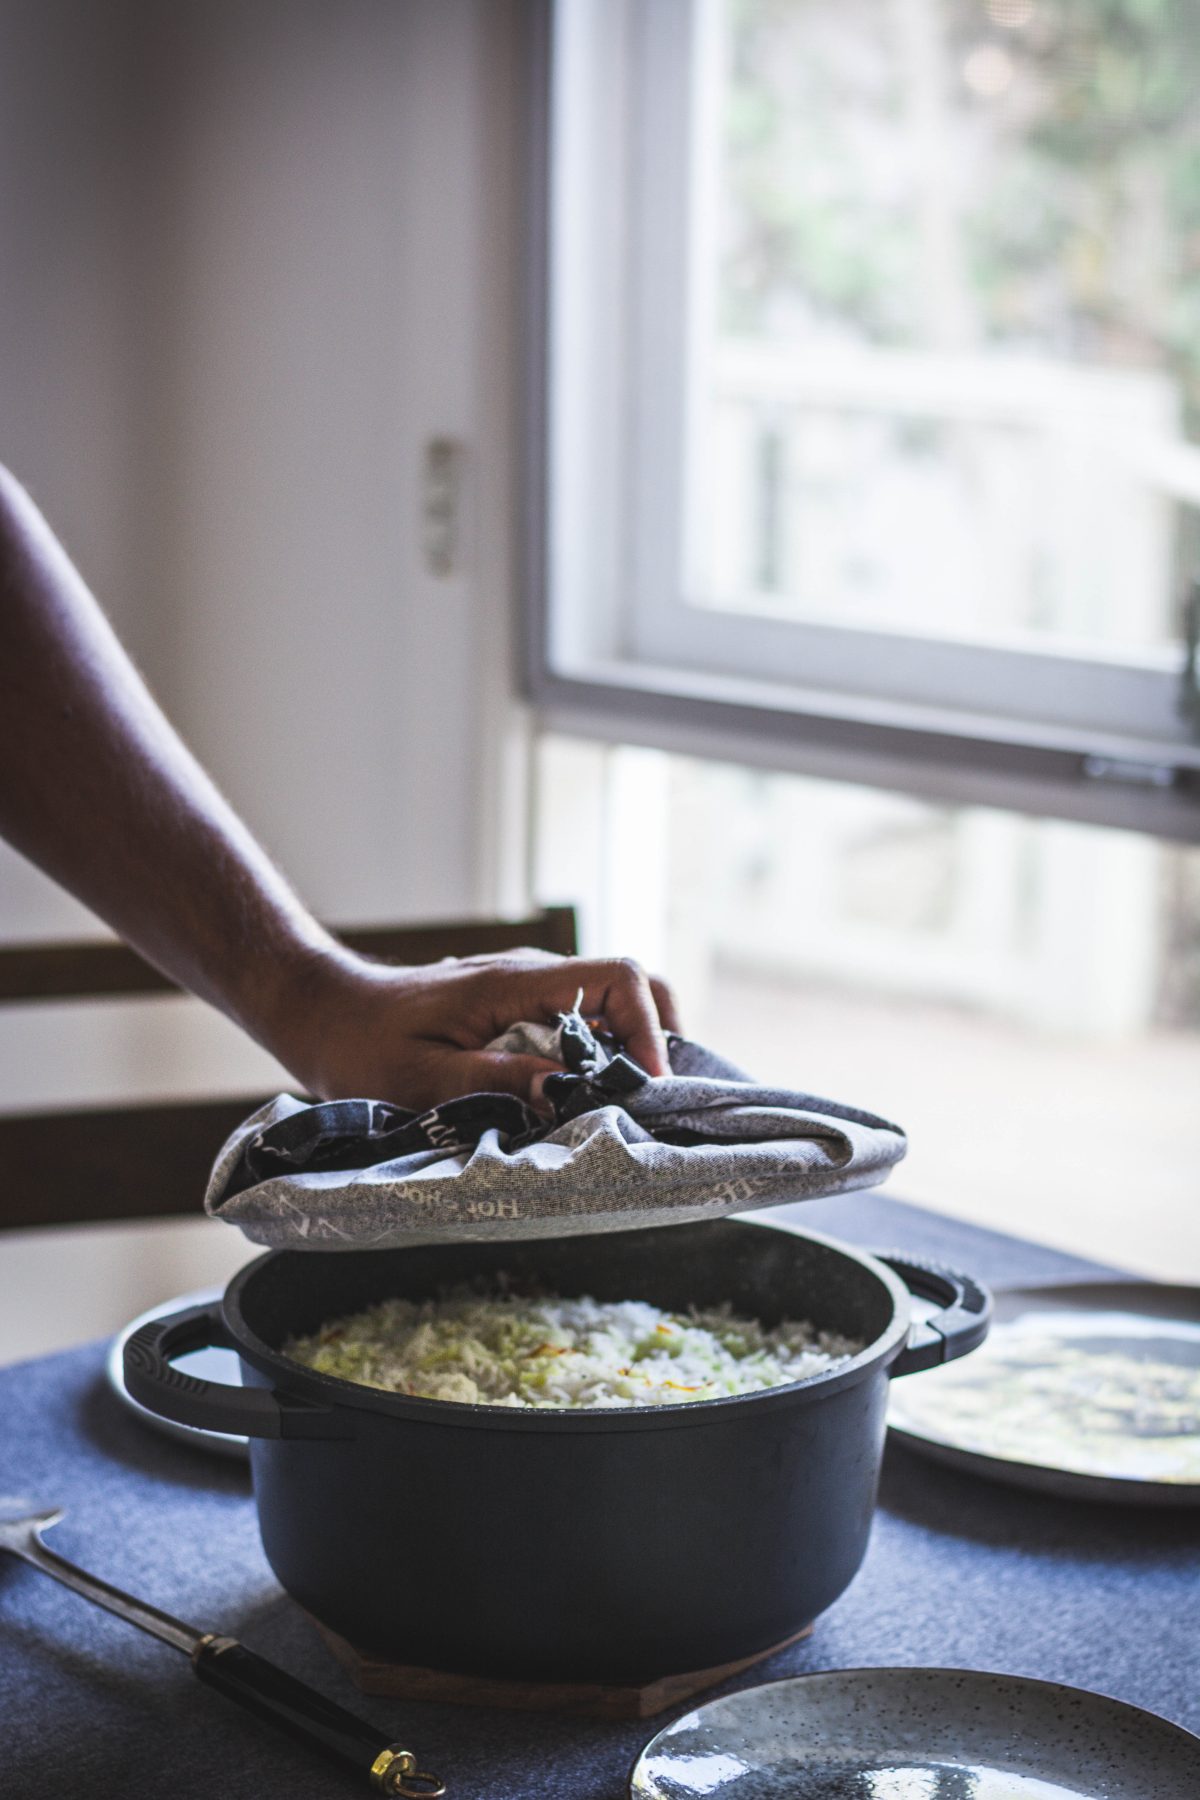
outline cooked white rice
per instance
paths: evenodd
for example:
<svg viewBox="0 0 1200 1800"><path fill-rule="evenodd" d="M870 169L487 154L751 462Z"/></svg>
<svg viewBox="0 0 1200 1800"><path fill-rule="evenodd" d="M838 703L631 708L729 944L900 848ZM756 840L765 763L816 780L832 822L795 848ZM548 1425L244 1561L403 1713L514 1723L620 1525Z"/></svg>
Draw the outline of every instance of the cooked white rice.
<svg viewBox="0 0 1200 1800"><path fill-rule="evenodd" d="M460 1290L438 1301L389 1300L327 1324L310 1336L290 1340L284 1353L318 1371L386 1391L463 1403L544 1408L631 1407L686 1403L771 1388L829 1370L863 1349L862 1343L802 1322L786 1322L770 1330L723 1307L676 1314L639 1301L601 1303L591 1298L522 1298L509 1293L487 1298Z"/></svg>

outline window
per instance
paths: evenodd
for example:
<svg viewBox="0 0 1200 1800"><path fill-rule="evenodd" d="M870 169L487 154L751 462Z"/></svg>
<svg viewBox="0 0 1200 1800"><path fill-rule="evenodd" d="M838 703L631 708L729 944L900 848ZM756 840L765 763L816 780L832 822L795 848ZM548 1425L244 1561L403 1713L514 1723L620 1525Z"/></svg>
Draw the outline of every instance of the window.
<svg viewBox="0 0 1200 1800"><path fill-rule="evenodd" d="M545 241L531 258L530 592L529 684L540 725L535 838L538 894L580 900L586 948L636 954L677 983L688 1029L759 1075L876 1107L910 1129L911 1151L894 1187L919 1202L1165 1278L1200 1279L1191 1124L1200 1078L1200 749L1194 668L1200 531L1200 13L1165 0L548 0L534 174L544 182Z"/></svg>
<svg viewBox="0 0 1200 1800"><path fill-rule="evenodd" d="M546 253L533 261L548 321L543 408L531 434L532 562L542 598L531 641L531 685L546 720L572 730L788 768L958 804L985 803L1192 840L1200 836L1200 750L1195 672L1200 513L1200 18L1176 0L562 0L550 9L539 167L548 180Z"/></svg>

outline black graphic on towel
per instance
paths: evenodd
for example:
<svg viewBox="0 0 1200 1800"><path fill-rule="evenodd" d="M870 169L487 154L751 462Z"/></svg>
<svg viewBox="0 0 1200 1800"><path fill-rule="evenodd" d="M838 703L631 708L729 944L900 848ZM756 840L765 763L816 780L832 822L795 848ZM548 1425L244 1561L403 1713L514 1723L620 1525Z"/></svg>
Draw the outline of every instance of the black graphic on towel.
<svg viewBox="0 0 1200 1800"><path fill-rule="evenodd" d="M385 1102L352 1099L318 1103L261 1130L248 1141L228 1181L226 1197L279 1175L330 1170L363 1169L426 1150L445 1156L472 1150L487 1131L496 1129L507 1146L516 1149L548 1130L547 1123L519 1098L509 1094L484 1093L458 1097L419 1114Z"/></svg>
<svg viewBox="0 0 1200 1800"><path fill-rule="evenodd" d="M639 1064L620 1050L613 1037L594 1029L576 1012L560 1015L560 1052L566 1072L547 1076L544 1092L555 1113L555 1125L602 1106L621 1102L644 1085L650 1078Z"/></svg>
<svg viewBox="0 0 1200 1800"><path fill-rule="evenodd" d="M496 1131L505 1150L513 1151L544 1136L568 1119L622 1099L649 1080L644 1070L576 1013L561 1015L561 1054L566 1070L547 1078L545 1093L554 1115L546 1119L517 1097L506 1093L479 1093L451 1099L420 1114L380 1100L349 1099L317 1103L256 1133L247 1143L227 1182L224 1198L229 1198L262 1181L285 1174L366 1168L426 1150L445 1156L472 1151L488 1131Z"/></svg>

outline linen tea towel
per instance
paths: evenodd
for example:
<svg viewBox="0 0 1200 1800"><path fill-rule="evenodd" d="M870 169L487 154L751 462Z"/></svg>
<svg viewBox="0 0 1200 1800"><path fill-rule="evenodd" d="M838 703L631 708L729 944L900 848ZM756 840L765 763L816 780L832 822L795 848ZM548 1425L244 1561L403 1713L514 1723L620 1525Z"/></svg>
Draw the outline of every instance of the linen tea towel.
<svg viewBox="0 0 1200 1800"><path fill-rule="evenodd" d="M270 1247L353 1250L461 1240L561 1236L681 1223L867 1187L880 1183L907 1148L902 1128L866 1111L804 1093L760 1085L718 1055L684 1038L668 1035L670 1076L651 1077L576 1012L561 1015L556 1025L516 1025L488 1048L554 1058L565 1068L545 1081L550 1120L513 1095L474 1093L419 1113L365 1098L308 1104L284 1093L247 1119L228 1140L214 1166L204 1202L208 1213L238 1226L252 1242Z"/></svg>

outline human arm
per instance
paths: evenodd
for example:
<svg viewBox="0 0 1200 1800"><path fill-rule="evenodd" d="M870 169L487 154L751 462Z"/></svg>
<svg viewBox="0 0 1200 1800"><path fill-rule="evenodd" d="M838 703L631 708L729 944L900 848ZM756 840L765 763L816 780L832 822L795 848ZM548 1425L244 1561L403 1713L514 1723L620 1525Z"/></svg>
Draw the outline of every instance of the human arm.
<svg viewBox="0 0 1200 1800"><path fill-rule="evenodd" d="M524 1093L553 1065L530 1057L494 1057L483 1046L518 1018L544 1019L570 1006L581 987L587 1012L604 1018L634 1056L655 1074L666 1069L662 1026L676 1025L669 993L628 962L513 957L397 970L353 955L318 924L182 742L153 699L102 612L31 499L13 477L0 469L0 834L85 903L165 973L224 1012L277 1057L308 1090L327 1097L354 1093L419 1106L471 1089L499 1088Z"/></svg>

